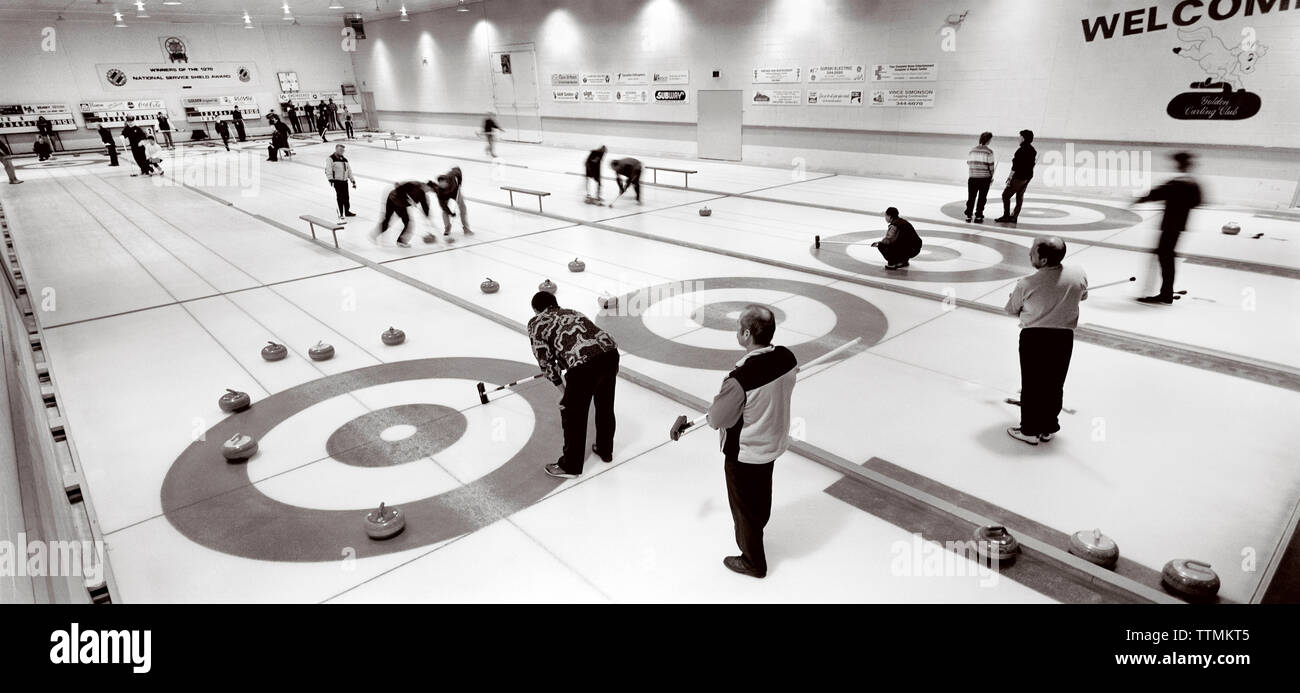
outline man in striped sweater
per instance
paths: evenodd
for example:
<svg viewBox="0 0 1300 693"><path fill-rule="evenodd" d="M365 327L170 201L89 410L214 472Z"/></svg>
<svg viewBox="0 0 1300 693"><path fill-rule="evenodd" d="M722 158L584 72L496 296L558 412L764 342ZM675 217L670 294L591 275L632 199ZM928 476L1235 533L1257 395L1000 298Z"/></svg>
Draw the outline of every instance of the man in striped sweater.
<svg viewBox="0 0 1300 693"><path fill-rule="evenodd" d="M993 134L986 131L981 134L977 145L970 150L967 161L969 174L968 181L968 196L965 209L965 222L972 222L972 212L974 211L973 223L983 223L987 196L993 177L995 166L994 152L987 145Z"/></svg>
<svg viewBox="0 0 1300 693"><path fill-rule="evenodd" d="M771 514L774 461L789 448L790 402L798 371L796 358L787 347L771 345L776 326L773 311L758 304L745 307L739 319L737 341L747 352L724 380L708 411L707 419L710 426L721 431L721 442L729 501L741 555L724 557L723 564L732 571L758 578L764 578L768 568L763 543L763 532ZM675 425L669 436L676 440L681 431Z"/></svg>

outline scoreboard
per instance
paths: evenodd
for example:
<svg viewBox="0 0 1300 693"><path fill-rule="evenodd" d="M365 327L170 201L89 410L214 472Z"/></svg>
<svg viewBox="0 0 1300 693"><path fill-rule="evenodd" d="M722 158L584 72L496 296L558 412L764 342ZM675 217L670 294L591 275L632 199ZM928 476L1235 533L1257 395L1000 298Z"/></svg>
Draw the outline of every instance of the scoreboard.
<svg viewBox="0 0 1300 693"><path fill-rule="evenodd" d="M162 99L148 99L146 100L132 100L85 102L80 103L81 115L87 129L97 129L101 123L108 127L123 127L128 116L133 117L136 125L144 127L157 127L157 116L166 109Z"/></svg>
<svg viewBox="0 0 1300 693"><path fill-rule="evenodd" d="M0 135L5 135L37 132L37 118L44 116L51 124L54 131L76 130L77 126L71 108L64 104L16 104L14 105L0 105Z"/></svg>
<svg viewBox="0 0 1300 693"><path fill-rule="evenodd" d="M183 100L186 121L193 123L205 123L220 120L230 120L229 116L237 107L246 121L255 121L261 117L260 109L254 97L246 95L224 96L187 98Z"/></svg>

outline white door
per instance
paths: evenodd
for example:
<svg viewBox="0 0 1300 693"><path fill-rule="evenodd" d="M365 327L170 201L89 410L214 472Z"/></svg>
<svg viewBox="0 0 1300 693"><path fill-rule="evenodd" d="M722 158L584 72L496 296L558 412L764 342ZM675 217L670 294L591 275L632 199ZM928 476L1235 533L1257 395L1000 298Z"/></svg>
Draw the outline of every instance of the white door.
<svg viewBox="0 0 1300 693"><path fill-rule="evenodd" d="M697 154L700 158L738 161L742 160L742 136L743 90L698 90L697 95Z"/></svg>
<svg viewBox="0 0 1300 693"><path fill-rule="evenodd" d="M500 135L502 139L526 142L541 142L540 104L535 52L532 44L523 47L500 49L491 53L493 98L498 125L506 131Z"/></svg>

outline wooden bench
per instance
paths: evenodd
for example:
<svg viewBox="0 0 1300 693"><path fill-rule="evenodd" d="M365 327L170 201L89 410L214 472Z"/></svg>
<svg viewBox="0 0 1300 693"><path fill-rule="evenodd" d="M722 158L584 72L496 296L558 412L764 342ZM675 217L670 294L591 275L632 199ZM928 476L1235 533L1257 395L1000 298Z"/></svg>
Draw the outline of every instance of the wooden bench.
<svg viewBox="0 0 1300 693"><path fill-rule="evenodd" d="M689 175L697 173L699 171L659 166L652 166L644 165L643 167L653 171L652 178L652 182L657 184L657 173L661 170L676 173L680 173L684 175L684 187L689 187Z"/></svg>
<svg viewBox="0 0 1300 693"><path fill-rule="evenodd" d="M501 186L500 189L508 191L510 198L510 206L514 208L513 194L516 192L524 194L529 194L537 196L540 214L542 211L542 198L551 194L550 192L539 191L508 186Z"/></svg>
<svg viewBox="0 0 1300 693"><path fill-rule="evenodd" d="M380 140L383 141L385 149L388 149L388 142L390 141L394 142L394 148L400 151L400 137L381 137Z"/></svg>
<svg viewBox="0 0 1300 693"><path fill-rule="evenodd" d="M328 229L332 232L335 247L338 248L337 231L344 228L345 224L335 221L330 221L311 215L300 215L300 219L308 222L313 240L316 240L315 226L319 226L323 228Z"/></svg>

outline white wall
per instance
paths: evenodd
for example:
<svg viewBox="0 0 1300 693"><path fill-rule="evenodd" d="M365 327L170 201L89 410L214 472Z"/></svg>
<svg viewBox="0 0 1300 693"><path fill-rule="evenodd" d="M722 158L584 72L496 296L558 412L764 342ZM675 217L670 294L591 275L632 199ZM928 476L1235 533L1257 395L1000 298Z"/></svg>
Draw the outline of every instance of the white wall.
<svg viewBox="0 0 1300 693"><path fill-rule="evenodd" d="M172 114L173 127L180 128L184 123L182 99L188 97L253 94L263 113L278 109L277 71L298 71L301 91L338 90L341 83L354 83L351 55L343 50L339 27L286 26L267 23L249 31L235 25L130 23L126 29L114 29L109 22L64 21L60 22L6 22L0 26L0 44L5 64L0 73L0 103L68 103L74 110L81 101L163 98ZM167 60L158 38L177 34L188 40L190 62L227 62L250 61L255 65L259 80L242 87L182 89L172 84L151 89L106 89L95 65L114 62L163 63ZM82 129L77 133L59 133L66 147L96 146L98 135ZM42 51L42 31L47 25L56 28L54 52ZM31 135L10 136L19 151L30 151ZM250 132L267 131L264 120L248 123Z"/></svg>

